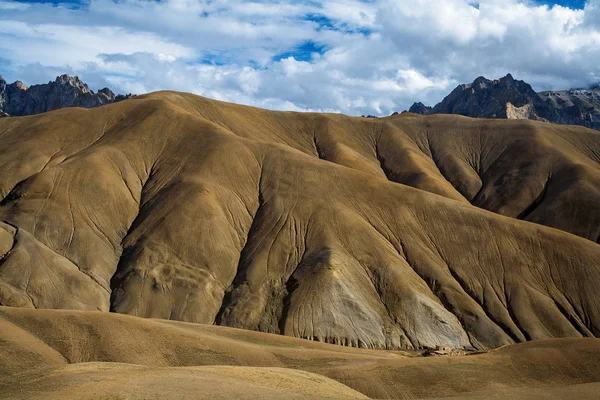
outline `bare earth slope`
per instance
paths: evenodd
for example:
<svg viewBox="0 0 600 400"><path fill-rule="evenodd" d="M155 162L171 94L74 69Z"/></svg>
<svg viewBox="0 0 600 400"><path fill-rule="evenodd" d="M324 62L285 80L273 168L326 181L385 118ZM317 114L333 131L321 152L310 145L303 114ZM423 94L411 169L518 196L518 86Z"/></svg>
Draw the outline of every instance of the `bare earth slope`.
<svg viewBox="0 0 600 400"><path fill-rule="evenodd" d="M400 352L356 349L237 329L160 320L152 320L106 313L56 310L31 310L2 307L0 311L0 392L3 398L15 399L150 398L323 398L389 398L406 399L451 396L458 398L512 398L535 399L595 398L600 388L600 339L555 339L508 346L481 354L456 357L410 357Z"/></svg>
<svg viewBox="0 0 600 400"><path fill-rule="evenodd" d="M65 109L32 117L1 119L0 126L0 225L0 305L111 311L141 316L231 326L368 348L421 348L447 343L454 347L487 348L533 339L600 335L600 133L580 127L565 127L527 121L487 121L454 116L401 116L378 120L323 114L273 112L172 92L161 92L90 110Z"/></svg>

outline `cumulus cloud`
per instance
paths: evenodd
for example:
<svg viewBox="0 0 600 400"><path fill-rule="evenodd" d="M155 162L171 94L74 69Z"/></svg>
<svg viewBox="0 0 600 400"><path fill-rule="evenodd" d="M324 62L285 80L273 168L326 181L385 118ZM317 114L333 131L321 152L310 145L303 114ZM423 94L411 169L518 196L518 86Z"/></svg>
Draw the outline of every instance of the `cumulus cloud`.
<svg viewBox="0 0 600 400"><path fill-rule="evenodd" d="M261 0L166 0L160 1L108 0L90 0L77 6L41 3L30 4L0 0L0 72L6 77L32 83L50 79L59 72L78 74L96 88L108 85L119 91L140 93L164 89L186 91L218 99L276 109L333 111L354 114L386 114L408 108L413 101L437 102L457 84L471 81L479 75L495 78L510 72L541 90L584 86L600 79L600 0L589 0L583 9L541 5L529 0L483 0L476 2L465 0Z"/></svg>

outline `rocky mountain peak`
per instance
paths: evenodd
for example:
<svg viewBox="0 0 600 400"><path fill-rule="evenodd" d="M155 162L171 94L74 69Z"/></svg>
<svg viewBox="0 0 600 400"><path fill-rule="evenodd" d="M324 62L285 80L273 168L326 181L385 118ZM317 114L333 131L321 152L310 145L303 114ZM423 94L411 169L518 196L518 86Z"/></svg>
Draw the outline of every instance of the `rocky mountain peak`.
<svg viewBox="0 0 600 400"><path fill-rule="evenodd" d="M425 114L439 113L444 114L459 114L471 117L485 118L530 119L563 124L581 125L600 130L600 90L589 89L583 90L552 91L536 93L528 83L521 80L515 79L510 73L503 77L495 80L490 80L482 76L475 79L472 83L459 85L439 103L433 107L426 106L421 103L414 103L410 110L412 113Z"/></svg>
<svg viewBox="0 0 600 400"><path fill-rule="evenodd" d="M87 84L80 80L78 76L73 77L68 74L64 74L56 78L55 83L61 85L68 86L79 89L83 93L94 93L89 88Z"/></svg>
<svg viewBox="0 0 600 400"><path fill-rule="evenodd" d="M408 111L411 113L418 114L423 114L421 115L429 114L432 110L432 108L424 105L422 102L415 102L410 108Z"/></svg>
<svg viewBox="0 0 600 400"><path fill-rule="evenodd" d="M478 77L470 84L460 85L440 103L431 109L433 113L459 114L475 117L484 118L507 118L506 109L508 102L517 107L521 107L526 104L533 103L538 96L528 84L522 81L515 80L509 73L507 76L496 80L490 80L482 76Z"/></svg>
<svg viewBox="0 0 600 400"><path fill-rule="evenodd" d="M115 94L107 87L104 88L99 90L98 93L99 94L103 94L107 96L107 97L114 98L115 96Z"/></svg>
<svg viewBox="0 0 600 400"><path fill-rule="evenodd" d="M17 80L19 81L14 82L14 84L13 84L16 89L23 91L27 91L28 89L27 85L22 82L23 81Z"/></svg>
<svg viewBox="0 0 600 400"><path fill-rule="evenodd" d="M482 76L480 76L473 81L473 83L467 85L469 88L484 89L488 87L494 83L493 81L489 80Z"/></svg>
<svg viewBox="0 0 600 400"><path fill-rule="evenodd" d="M524 84L524 81L519 81L515 80L511 74L509 72L505 77L498 79L498 81L497 82L506 86L510 86L515 84L516 83L523 82Z"/></svg>
<svg viewBox="0 0 600 400"><path fill-rule="evenodd" d="M5 115L18 116L31 115L70 106L89 108L122 100L132 96L116 95L108 88L103 88L96 94L77 76L72 76L68 74L64 74L45 84L34 85L27 87L21 80L8 85L0 75L0 111Z"/></svg>

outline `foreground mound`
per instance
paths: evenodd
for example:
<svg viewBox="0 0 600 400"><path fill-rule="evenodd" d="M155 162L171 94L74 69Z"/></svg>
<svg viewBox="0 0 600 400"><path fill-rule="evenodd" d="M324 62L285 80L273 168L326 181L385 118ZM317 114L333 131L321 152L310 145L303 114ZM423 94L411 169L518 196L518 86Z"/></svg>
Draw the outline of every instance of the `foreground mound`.
<svg viewBox="0 0 600 400"><path fill-rule="evenodd" d="M456 348L487 348L534 339L600 335L600 245L600 133L583 128L554 126L526 121L485 121L453 116L402 116L378 120L323 114L280 113L223 103L166 91L90 110L66 109L34 117L0 119L0 221L0 305L111 311L139 316L224 325L283 334L358 347L411 349L446 344Z"/></svg>
<svg viewBox="0 0 600 400"><path fill-rule="evenodd" d="M164 398L175 399L224 399L243 398L266 399L293 399L320 398L361 399L367 397L333 380L318 375L296 370L275 368L257 368L237 366L191 367L165 368L148 367L126 364L104 363L84 363L70 365L54 369L44 375L30 374L23 377L32 379L30 385L11 390L15 394L14 398L73 399L123 398L132 399Z"/></svg>
<svg viewBox="0 0 600 400"><path fill-rule="evenodd" d="M513 345L476 355L451 357L419 357L398 352L357 349L231 328L160 320L152 320L107 313L52 310L35 310L0 308L0 391L4 398L183 398L294 398L302 396L313 398L360 398L365 395L374 398L434 398L454 395L460 398L579 398L592 395L600 388L600 339L558 339Z"/></svg>

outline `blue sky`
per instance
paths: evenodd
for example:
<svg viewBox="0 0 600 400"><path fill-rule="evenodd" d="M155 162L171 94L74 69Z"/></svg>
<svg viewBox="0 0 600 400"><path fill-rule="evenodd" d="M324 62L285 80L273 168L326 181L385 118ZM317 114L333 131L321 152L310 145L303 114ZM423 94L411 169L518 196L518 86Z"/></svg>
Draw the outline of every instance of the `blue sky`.
<svg viewBox="0 0 600 400"><path fill-rule="evenodd" d="M585 0L565 0L561 1L539 1L536 3L542 4L551 5L549 6L558 5L575 9L583 9L585 5Z"/></svg>
<svg viewBox="0 0 600 400"><path fill-rule="evenodd" d="M228 101L284 110L309 110L382 115L408 108L414 100L434 104L458 84L471 81L481 75L496 79L510 72L517 78L526 80L539 90L581 87L600 80L600 0L573 0L556 2L521 0L283 0L150 0L22 1L0 0L0 72L9 82L19 79L28 84L45 82L62 73L78 75L95 90L108 85L115 91L141 93L164 89L180 90Z"/></svg>

